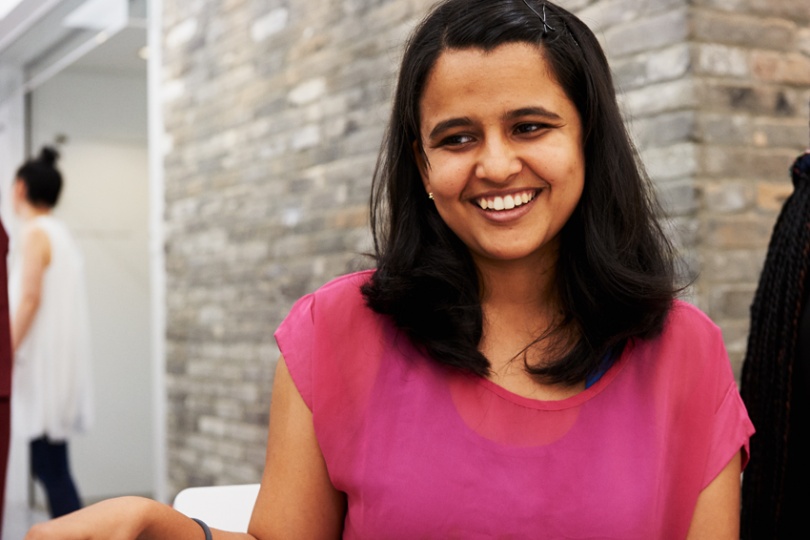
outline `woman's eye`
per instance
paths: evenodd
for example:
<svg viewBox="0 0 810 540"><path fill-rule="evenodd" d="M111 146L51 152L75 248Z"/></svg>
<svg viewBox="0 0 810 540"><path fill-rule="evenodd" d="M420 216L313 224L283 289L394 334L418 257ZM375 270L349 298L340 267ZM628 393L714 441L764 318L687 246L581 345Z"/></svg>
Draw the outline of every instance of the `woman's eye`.
<svg viewBox="0 0 810 540"><path fill-rule="evenodd" d="M525 124L520 124L515 128L515 132L519 134L526 134L536 132L544 129L550 126L545 125L537 123L523 123Z"/></svg>
<svg viewBox="0 0 810 540"><path fill-rule="evenodd" d="M472 141L474 139L468 135L459 134L457 135L453 135L446 137L440 142L440 146L458 146L463 145Z"/></svg>

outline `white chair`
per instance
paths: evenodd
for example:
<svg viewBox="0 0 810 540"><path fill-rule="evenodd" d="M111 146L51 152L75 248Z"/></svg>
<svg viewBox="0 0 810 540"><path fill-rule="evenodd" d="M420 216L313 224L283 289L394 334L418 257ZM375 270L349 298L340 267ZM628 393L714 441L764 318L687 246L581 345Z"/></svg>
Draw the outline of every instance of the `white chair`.
<svg viewBox="0 0 810 540"><path fill-rule="evenodd" d="M180 512L190 517L200 519L213 528L236 532L247 532L249 522L259 489L259 484L247 484L245 485L213 486L187 488L178 493L173 502L173 507Z"/></svg>

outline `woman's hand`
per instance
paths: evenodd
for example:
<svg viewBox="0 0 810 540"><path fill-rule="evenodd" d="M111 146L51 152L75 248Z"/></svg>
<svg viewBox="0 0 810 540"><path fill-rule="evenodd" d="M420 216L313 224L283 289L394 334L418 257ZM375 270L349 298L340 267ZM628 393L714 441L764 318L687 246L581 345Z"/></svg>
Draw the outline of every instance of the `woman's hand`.
<svg viewBox="0 0 810 540"><path fill-rule="evenodd" d="M212 530L214 540L238 539L243 540L297 538L329 540L340 538L346 510L345 496L334 488L330 482L326 466L315 436L312 415L295 386L283 358L280 358L273 389L265 473L249 526L250 534ZM51 521L33 526L24 540L97 540L204 539L203 529L196 522L166 505L142 497L123 497L104 501Z"/></svg>
<svg viewBox="0 0 810 540"><path fill-rule="evenodd" d="M345 496L334 488L330 482L326 466L315 436L312 415L295 386L283 358L280 358L273 389L265 473L249 526L250 534L212 530L214 540L238 539L243 540L297 538L330 540L340 538L346 510ZM104 501L51 521L36 525L28 532L24 540L97 540L204 539L203 529L196 522L166 505L142 497L122 497Z"/></svg>
<svg viewBox="0 0 810 540"><path fill-rule="evenodd" d="M164 505L152 500L138 497L123 497L106 500L56 519L33 526L25 536L25 540L89 540L93 539L128 540L136 539L146 527L150 513L160 514Z"/></svg>
<svg viewBox="0 0 810 540"><path fill-rule="evenodd" d="M198 523L167 505L142 497L121 497L103 501L83 509L50 521L36 525L30 529L24 540L141 540L164 539L168 540L185 539L204 539L204 532ZM257 540L254 536L244 533L221 531L212 529L214 540Z"/></svg>

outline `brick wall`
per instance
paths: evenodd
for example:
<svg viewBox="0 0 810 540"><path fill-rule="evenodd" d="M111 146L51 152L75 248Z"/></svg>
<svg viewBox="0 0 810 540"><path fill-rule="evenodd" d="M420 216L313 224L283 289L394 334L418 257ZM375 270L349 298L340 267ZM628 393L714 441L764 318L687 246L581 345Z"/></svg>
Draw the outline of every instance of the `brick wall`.
<svg viewBox="0 0 810 540"><path fill-rule="evenodd" d="M297 298L336 275L370 264L360 253L370 248L366 222L368 188L384 125L401 43L431 0L317 0L310 2L270 0L164 0L164 115L169 145L166 156L167 366L168 371L170 492L189 485L258 481L263 465L270 383L278 352L271 334ZM783 198L790 190L786 167L807 141L807 103L810 96L810 5L804 0L567 0L561 4L580 13L602 39L612 63L635 138L669 213L668 222L685 261L685 275L696 278L689 296L722 325L733 360L742 359L748 309L772 224Z"/></svg>
<svg viewBox="0 0 810 540"><path fill-rule="evenodd" d="M747 338L749 310L775 217L792 188L787 168L808 142L808 105L810 93L810 3L800 0L641 0L603 1L581 3L580 15L600 34L615 72L630 125L650 175L656 185L683 262L684 278L692 283L686 297L703 309L721 326L735 371L739 375Z"/></svg>
<svg viewBox="0 0 810 540"><path fill-rule="evenodd" d="M810 98L810 1L752 0L743 1L702 0L694 3L691 18L692 58L697 100L697 121L692 135L699 146L695 185L700 194L698 213L698 256L701 266L701 278L697 285L699 303L723 329L729 352L737 370L745 352L749 310L774 222L784 200L792 191L788 170L794 159L808 144L808 105Z"/></svg>
<svg viewBox="0 0 810 540"><path fill-rule="evenodd" d="M360 254L370 249L366 207L371 176L388 112L388 101L401 43L428 2L338 1L291 2L228 0L164 1L165 34L163 76L165 127L170 145L165 159L166 211L168 423L170 492L189 485L258 481L263 465L271 378L278 352L272 334L295 300L336 275L371 264Z"/></svg>

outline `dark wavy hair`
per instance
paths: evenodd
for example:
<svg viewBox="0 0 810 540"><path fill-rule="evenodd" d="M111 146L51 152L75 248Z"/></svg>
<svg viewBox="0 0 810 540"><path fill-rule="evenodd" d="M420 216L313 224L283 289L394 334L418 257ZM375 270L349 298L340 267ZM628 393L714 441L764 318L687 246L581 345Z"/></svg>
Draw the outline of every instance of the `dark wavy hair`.
<svg viewBox="0 0 810 540"><path fill-rule="evenodd" d="M552 3L533 0L447 0L437 5L411 35L402 60L391 116L375 172L371 197L371 223L378 269L363 290L368 305L378 313L390 315L398 327L438 362L486 376L491 366L478 349L483 327L480 280L468 249L446 225L425 194L413 151L414 141L421 146L419 125L421 96L431 70L444 50L474 48L490 51L506 43L530 43L540 48L554 75L582 118L586 184L580 201L562 232L556 278L564 318L537 340L558 336L577 336L573 347L551 347L561 351L553 361L538 365L525 365L529 372L551 382L575 383L596 371L602 358L611 351L618 353L630 338L653 336L660 332L675 294L672 249L656 220L657 206L647 178L628 135L619 109L607 60L594 34L575 16Z"/></svg>
<svg viewBox="0 0 810 540"><path fill-rule="evenodd" d="M800 358L798 349L800 321L810 299L810 162L810 152L798 158L791 169L794 191L784 204L774 227L762 272L751 309L751 320L747 349L742 372L741 395L757 432L750 441L750 461L743 476L742 497L741 536L744 540L766 538L791 538L795 534L793 525L803 524L806 487L807 455L794 451L802 445L806 448L808 399L806 385L808 358Z"/></svg>
<svg viewBox="0 0 810 540"><path fill-rule="evenodd" d="M16 179L24 183L27 193L27 199L32 205L50 208L56 207L63 184L62 176L56 165L59 155L55 149L47 146L42 148L40 154L37 158L26 161L16 172Z"/></svg>

